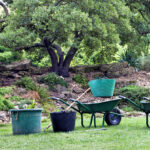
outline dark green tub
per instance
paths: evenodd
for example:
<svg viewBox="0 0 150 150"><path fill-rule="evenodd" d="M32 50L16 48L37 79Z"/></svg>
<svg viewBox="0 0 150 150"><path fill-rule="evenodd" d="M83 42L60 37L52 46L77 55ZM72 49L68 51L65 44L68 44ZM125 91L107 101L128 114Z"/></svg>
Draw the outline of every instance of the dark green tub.
<svg viewBox="0 0 150 150"><path fill-rule="evenodd" d="M13 133L14 135L19 134L23 134L40 133L41 131L41 119L42 109L12 109L11 111L10 109L12 120L12 127Z"/></svg>

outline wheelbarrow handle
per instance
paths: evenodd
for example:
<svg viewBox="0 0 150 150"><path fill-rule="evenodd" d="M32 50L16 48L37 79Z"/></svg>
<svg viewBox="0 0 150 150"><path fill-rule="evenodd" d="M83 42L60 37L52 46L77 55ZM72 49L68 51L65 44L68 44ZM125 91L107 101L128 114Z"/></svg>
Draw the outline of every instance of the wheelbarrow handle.
<svg viewBox="0 0 150 150"><path fill-rule="evenodd" d="M150 101L150 99L146 97L142 97L142 99Z"/></svg>
<svg viewBox="0 0 150 150"><path fill-rule="evenodd" d="M72 98L69 98L68 100L73 102L77 102L77 100Z"/></svg>
<svg viewBox="0 0 150 150"><path fill-rule="evenodd" d="M121 95L117 96L122 99L126 99L125 100L129 98L126 97Z"/></svg>
<svg viewBox="0 0 150 150"><path fill-rule="evenodd" d="M135 103L135 102L128 98L124 96L121 96L120 94L119 98L126 100L132 104L139 109L143 111L142 107L139 105Z"/></svg>
<svg viewBox="0 0 150 150"><path fill-rule="evenodd" d="M59 101L68 106L70 106L70 104L59 98L55 97L51 97L52 101L53 100ZM71 108L78 112L79 112L79 110L72 106L71 107Z"/></svg>
<svg viewBox="0 0 150 150"><path fill-rule="evenodd" d="M55 100L60 101L60 98L55 97L51 97L52 100Z"/></svg>

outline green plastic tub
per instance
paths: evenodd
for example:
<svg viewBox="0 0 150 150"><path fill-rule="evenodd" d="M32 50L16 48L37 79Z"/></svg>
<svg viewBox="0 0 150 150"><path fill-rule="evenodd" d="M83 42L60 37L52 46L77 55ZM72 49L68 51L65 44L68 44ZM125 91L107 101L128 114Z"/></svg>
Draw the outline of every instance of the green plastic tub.
<svg viewBox="0 0 150 150"><path fill-rule="evenodd" d="M115 85L115 80L113 79L103 78L99 78L101 79L97 79L89 81L89 83L88 83L91 89L92 93L94 97L109 97L113 96Z"/></svg>
<svg viewBox="0 0 150 150"><path fill-rule="evenodd" d="M41 131L41 119L42 109L11 109L10 112L11 112L12 122L12 127L13 133L14 135L23 134L40 133Z"/></svg>

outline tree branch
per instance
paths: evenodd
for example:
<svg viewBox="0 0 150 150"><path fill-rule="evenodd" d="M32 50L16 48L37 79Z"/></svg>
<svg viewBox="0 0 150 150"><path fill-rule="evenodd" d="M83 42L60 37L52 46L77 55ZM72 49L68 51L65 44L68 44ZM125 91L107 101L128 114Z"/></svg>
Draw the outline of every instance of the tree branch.
<svg viewBox="0 0 150 150"><path fill-rule="evenodd" d="M27 50L28 50L32 48L36 48L45 47L45 45L41 43L35 43L34 45L26 46L18 47L14 49L18 51L19 50L24 50L22 49Z"/></svg>
<svg viewBox="0 0 150 150"><path fill-rule="evenodd" d="M79 48L77 48L73 46L72 45L68 52L63 64L63 66L65 66L66 67L70 65L71 61L76 53L78 49ZM75 41L76 39L79 43L79 45L82 40L81 36L82 38L82 31L80 34L77 30L75 33Z"/></svg>
<svg viewBox="0 0 150 150"><path fill-rule="evenodd" d="M3 31L8 24L6 24L4 25L0 28L0 33Z"/></svg>
<svg viewBox="0 0 150 150"><path fill-rule="evenodd" d="M61 47L55 44L50 45L57 50L57 54L59 55L59 65L58 63L59 67L62 67L64 58L64 53L61 48Z"/></svg>
<svg viewBox="0 0 150 150"><path fill-rule="evenodd" d="M5 22L5 18L4 20L5 17L6 18L9 14L8 10L6 6L3 2L0 1L0 6L2 6L4 10L5 14L5 15L4 18L2 20L1 18L0 23Z"/></svg>
<svg viewBox="0 0 150 150"><path fill-rule="evenodd" d="M58 0L55 4L55 6L58 6L60 2L61 3L63 0Z"/></svg>

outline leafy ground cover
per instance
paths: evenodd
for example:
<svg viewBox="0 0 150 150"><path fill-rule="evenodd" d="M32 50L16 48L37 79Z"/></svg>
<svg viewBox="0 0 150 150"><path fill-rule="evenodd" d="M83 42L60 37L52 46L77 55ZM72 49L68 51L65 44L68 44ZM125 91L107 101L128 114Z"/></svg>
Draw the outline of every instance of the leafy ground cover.
<svg viewBox="0 0 150 150"><path fill-rule="evenodd" d="M150 138L150 129L146 128L145 117L133 117L131 118L124 118L119 126L104 126L108 129L106 130L100 130L100 127L94 128L81 128L80 122L80 118L76 120L76 126L75 131L68 133L53 133L52 128L45 132L39 133L41 134L21 135L13 136L12 133L11 124L1 125L0 126L0 149L3 150L27 150L31 149L38 150L42 149L47 150L138 150L149 150L150 144L149 140ZM46 127L48 124L48 122L44 123L42 123L42 128ZM89 121L87 117L86 119L86 123L90 122ZM97 118L97 124L100 125L100 120L99 122Z"/></svg>

